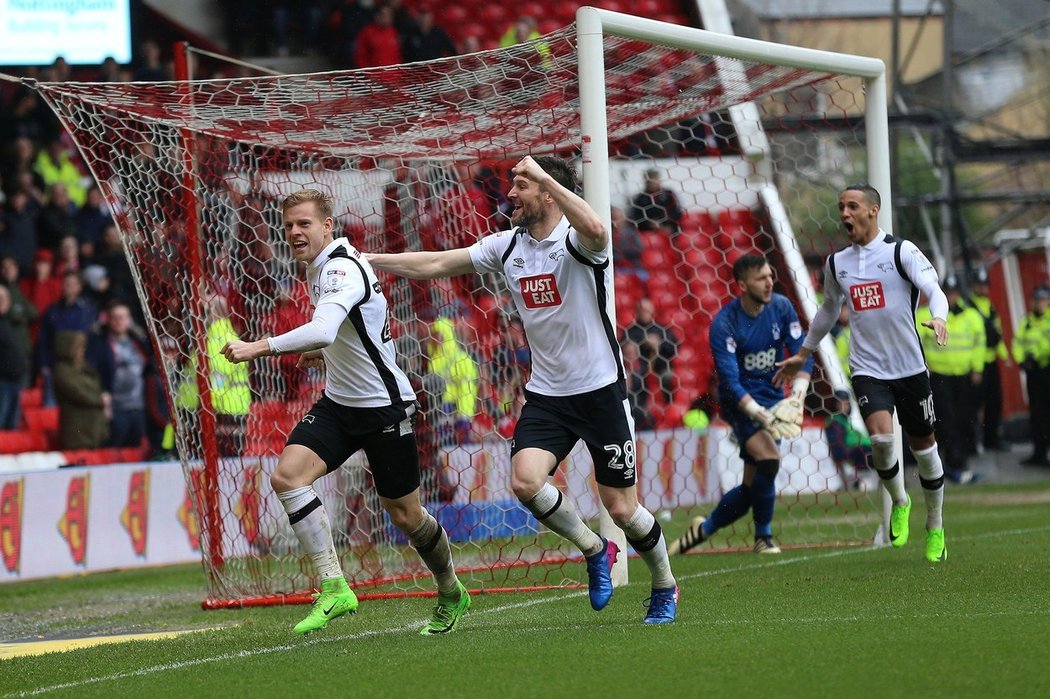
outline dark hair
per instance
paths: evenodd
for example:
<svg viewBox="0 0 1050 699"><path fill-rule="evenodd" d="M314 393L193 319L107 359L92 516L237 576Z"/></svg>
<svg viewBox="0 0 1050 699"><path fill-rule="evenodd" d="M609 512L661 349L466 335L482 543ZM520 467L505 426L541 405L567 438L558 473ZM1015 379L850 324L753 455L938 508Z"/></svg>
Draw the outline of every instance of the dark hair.
<svg viewBox="0 0 1050 699"><path fill-rule="evenodd" d="M881 207L881 197L878 191L871 185L867 183L854 183L846 186L843 191L858 191L862 193L866 201L870 204Z"/></svg>
<svg viewBox="0 0 1050 699"><path fill-rule="evenodd" d="M763 254L750 253L742 256L734 263L733 268L734 279L738 281L744 280L750 271L760 269L769 263Z"/></svg>
<svg viewBox="0 0 1050 699"><path fill-rule="evenodd" d="M545 155L534 157L535 162L549 175L561 185L571 192L576 193L577 189L577 180L574 168L564 159L554 156Z"/></svg>

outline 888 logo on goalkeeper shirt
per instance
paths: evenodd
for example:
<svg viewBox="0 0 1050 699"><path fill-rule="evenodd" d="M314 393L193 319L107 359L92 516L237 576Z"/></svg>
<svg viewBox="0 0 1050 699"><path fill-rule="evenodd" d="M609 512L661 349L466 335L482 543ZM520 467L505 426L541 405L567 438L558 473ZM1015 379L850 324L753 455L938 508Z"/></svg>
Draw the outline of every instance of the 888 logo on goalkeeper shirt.
<svg viewBox="0 0 1050 699"><path fill-rule="evenodd" d="M764 351L749 353L743 357L743 369L748 372L762 373L773 369L776 359L776 348L770 348Z"/></svg>

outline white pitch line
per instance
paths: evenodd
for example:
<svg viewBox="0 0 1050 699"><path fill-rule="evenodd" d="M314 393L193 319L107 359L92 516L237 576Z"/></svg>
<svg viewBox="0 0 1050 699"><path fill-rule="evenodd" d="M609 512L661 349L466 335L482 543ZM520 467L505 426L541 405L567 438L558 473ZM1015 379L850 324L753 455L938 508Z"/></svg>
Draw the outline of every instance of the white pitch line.
<svg viewBox="0 0 1050 699"><path fill-rule="evenodd" d="M224 654L209 657L151 666L144 668L42 687L6 695L6 697L31 697L66 689L70 689L133 677L139 677L229 660L253 657L297 649L305 645L315 645L356 640L405 632L420 628L426 621L426 618L392 627L358 632L341 636L328 635L295 643ZM716 569L677 577L683 580L778 566L879 550L869 546L846 549L840 549L775 560L763 559L760 563ZM523 601L475 611L472 615L495 614L568 599L585 595L586 591L576 590L564 594ZM955 541L963 541L1025 534L1045 531L1048 527L992 531L961 538Z"/></svg>

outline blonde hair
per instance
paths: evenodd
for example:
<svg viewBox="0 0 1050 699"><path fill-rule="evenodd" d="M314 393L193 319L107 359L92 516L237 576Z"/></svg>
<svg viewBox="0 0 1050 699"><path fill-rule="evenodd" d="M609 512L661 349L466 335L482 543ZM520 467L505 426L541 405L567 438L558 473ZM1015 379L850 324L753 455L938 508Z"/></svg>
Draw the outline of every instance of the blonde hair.
<svg viewBox="0 0 1050 699"><path fill-rule="evenodd" d="M318 212L322 220L333 217L333 201L332 197L316 189L302 189L286 197L282 203L282 211L285 212L290 208L308 202L314 202Z"/></svg>

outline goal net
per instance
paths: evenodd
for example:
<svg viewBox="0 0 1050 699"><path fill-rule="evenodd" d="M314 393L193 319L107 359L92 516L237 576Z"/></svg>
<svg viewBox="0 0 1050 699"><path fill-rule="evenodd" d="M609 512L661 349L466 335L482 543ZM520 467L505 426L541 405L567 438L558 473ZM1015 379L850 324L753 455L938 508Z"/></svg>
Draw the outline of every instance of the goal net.
<svg viewBox="0 0 1050 699"><path fill-rule="evenodd" d="M575 160L584 174L584 194L602 215L634 221L638 238L615 236L615 313L621 333L647 305L674 336L672 353L649 362L647 342L625 342L637 419L639 494L672 538L741 478L738 447L717 414L707 333L714 313L735 294L730 265L748 250L768 254L778 273L778 290L812 311L818 262L835 244L837 191L850 180L874 180L888 200L884 165L872 163L871 80L880 70L870 61L745 40L584 8L574 25L514 47L429 62L357 71L157 83L42 83L34 85L58 115L100 185L118 223L146 322L160 359L208 582L208 606L307 600L315 581L268 481L288 432L318 396L324 376L295 368L296 357L268 358L234 368L217 351L230 336L253 339L286 331L309 318L306 288L281 231L279 201L302 186L323 189L335 198L337 229L365 252L455 248L506 226L509 167L523 154L555 153ZM424 500L451 535L457 566L471 588L516 589L576 584L586 576L575 551L540 527L510 492L509 444L529 366L527 343L499 280L475 276L421 283L383 276L395 341L425 410L418 426ZM817 367L804 435L785 445L774 531L782 546L845 545L870 540L881 516L862 459L832 456L825 433L834 388L844 386L833 348ZM421 594L433 588L428 574L379 506L360 454L316 484L330 514L346 575L361 594ZM588 519L598 517L599 505L587 451L578 446L554 477ZM649 173L674 195L681 211L670 218L636 201ZM747 517L713 541L714 549L751 548Z"/></svg>

